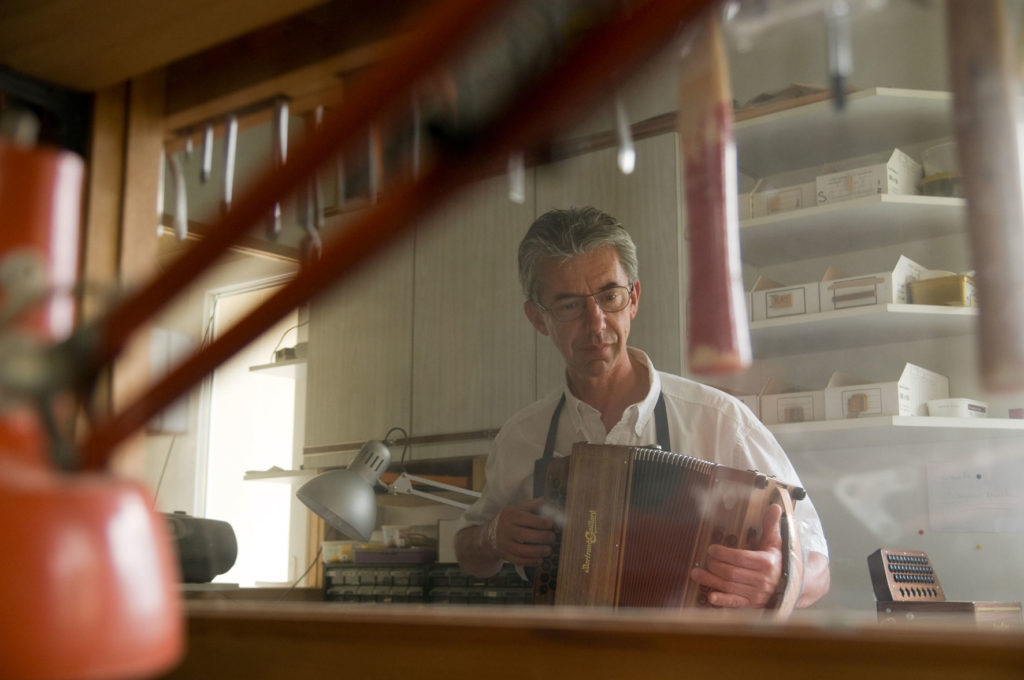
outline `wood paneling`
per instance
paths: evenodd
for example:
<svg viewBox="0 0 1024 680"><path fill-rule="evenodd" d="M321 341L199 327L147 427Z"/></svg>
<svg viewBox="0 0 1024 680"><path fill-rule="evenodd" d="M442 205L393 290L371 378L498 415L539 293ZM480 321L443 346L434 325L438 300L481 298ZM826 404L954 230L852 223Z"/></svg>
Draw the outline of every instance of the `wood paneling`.
<svg viewBox="0 0 1024 680"><path fill-rule="evenodd" d="M425 434L496 428L517 410L533 400L534 332L522 311L522 296L518 282L516 255L519 242L534 217L532 183L524 203L513 203L508 196L508 178L504 176L482 181L437 212L417 231L414 312L413 369L413 434Z"/></svg>
<svg viewBox="0 0 1024 680"><path fill-rule="evenodd" d="M413 240L410 236L401 239L353 278L318 298L311 306L307 374L307 415L305 447L382 438L393 425L408 428L410 420L412 335Z"/></svg>
<svg viewBox="0 0 1024 680"><path fill-rule="evenodd" d="M92 91L113 85L324 2L320 0L276 0L272 2L250 2L246 0L139 0L125 3L106 0L7 0L0 15L0 62L13 70L74 89Z"/></svg>
<svg viewBox="0 0 1024 680"><path fill-rule="evenodd" d="M157 272L158 250L156 201L160 176L160 160L164 82L162 71L155 71L130 81L128 88L128 97L121 213L118 250L119 287L125 288L135 287L147 281ZM151 383L149 328L140 328L115 363L113 377L113 407L118 411L130 403ZM131 476L142 475L144 443L141 433L123 446L117 461L117 466Z"/></svg>

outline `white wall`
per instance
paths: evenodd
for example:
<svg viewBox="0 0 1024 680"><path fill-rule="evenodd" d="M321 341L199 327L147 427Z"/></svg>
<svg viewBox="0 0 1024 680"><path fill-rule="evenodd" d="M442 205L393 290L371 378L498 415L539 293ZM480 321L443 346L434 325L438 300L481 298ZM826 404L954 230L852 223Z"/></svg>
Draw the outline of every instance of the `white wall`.
<svg viewBox="0 0 1024 680"><path fill-rule="evenodd" d="M201 517L201 490L198 484L202 472L197 466L199 416L199 386L188 394L188 431L178 435L158 434L147 436L144 483L155 492L159 488L156 499L157 508L163 512L183 511ZM199 346L207 325L206 295L208 291L294 271L295 265L291 263L248 256L228 255L224 261L204 276L196 280L180 299L154 322L155 326L180 332L191 338L195 347Z"/></svg>

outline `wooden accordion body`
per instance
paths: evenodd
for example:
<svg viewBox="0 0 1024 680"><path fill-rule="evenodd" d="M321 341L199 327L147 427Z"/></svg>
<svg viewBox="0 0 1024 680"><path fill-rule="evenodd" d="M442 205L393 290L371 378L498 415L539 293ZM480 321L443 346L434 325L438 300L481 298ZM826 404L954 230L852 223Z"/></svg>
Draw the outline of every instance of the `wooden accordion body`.
<svg viewBox="0 0 1024 680"><path fill-rule="evenodd" d="M535 494L547 497L546 510L555 518L557 539L552 555L534 574L534 602L540 604L681 608L707 606L707 590L690 579L691 568L702 564L708 547L714 542L745 549L757 549L762 538L764 512L773 501L783 506L783 582L770 608L790 611L797 597L789 594L790 571L803 565L788 565L791 550L792 502L806 496L802 488L784 484L758 472L745 471L654 448L577 443L571 456L538 460L535 469Z"/></svg>

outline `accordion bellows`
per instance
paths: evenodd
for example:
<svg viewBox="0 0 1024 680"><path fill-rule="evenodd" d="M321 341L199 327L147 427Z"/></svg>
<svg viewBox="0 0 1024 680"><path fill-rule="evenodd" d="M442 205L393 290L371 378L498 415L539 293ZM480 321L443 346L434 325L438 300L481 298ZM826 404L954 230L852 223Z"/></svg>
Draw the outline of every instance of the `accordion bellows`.
<svg viewBox="0 0 1024 680"><path fill-rule="evenodd" d="M534 574L534 602L560 605L681 608L708 606L706 590L690 579L691 568L702 564L709 546L716 543L753 550L761 544L764 512L773 501L784 507L782 524L784 563L789 556L793 501L804 497L803 488L787 485L755 471L745 471L654 448L578 443L569 457L538 459L535 470L535 492L548 498L545 508L555 519L557 540L551 557ZM796 599L783 582L771 608L791 610ZM791 569L784 564L784 582Z"/></svg>

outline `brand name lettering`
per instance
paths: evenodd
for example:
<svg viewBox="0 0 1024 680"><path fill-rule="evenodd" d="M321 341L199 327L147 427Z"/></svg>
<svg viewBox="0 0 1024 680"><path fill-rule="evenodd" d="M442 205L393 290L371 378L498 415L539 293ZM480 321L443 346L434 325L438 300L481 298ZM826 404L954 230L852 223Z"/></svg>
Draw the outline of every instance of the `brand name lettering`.
<svg viewBox="0 0 1024 680"><path fill-rule="evenodd" d="M597 511L592 509L589 514L585 536L586 547L583 562L581 568L584 573L589 573L591 564L592 552L592 548L597 540Z"/></svg>

